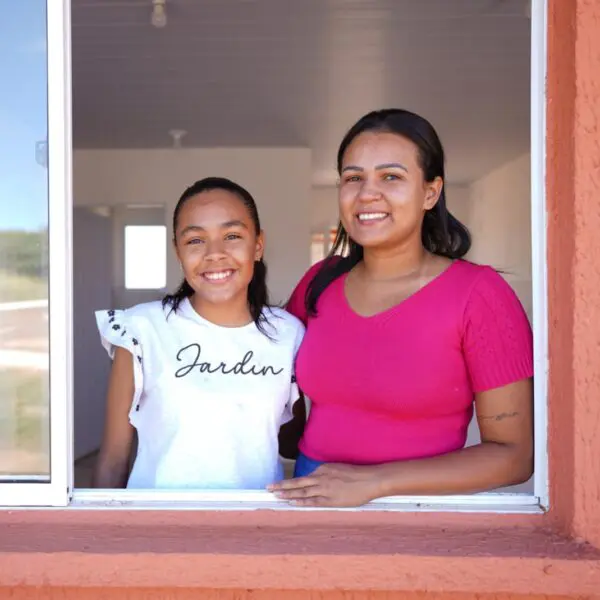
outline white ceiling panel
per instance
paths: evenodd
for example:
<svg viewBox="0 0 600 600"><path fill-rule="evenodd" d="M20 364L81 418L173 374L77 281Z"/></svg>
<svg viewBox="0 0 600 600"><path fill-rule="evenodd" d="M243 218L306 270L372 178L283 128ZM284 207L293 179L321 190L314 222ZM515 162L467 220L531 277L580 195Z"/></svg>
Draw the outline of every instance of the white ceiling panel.
<svg viewBox="0 0 600 600"><path fill-rule="evenodd" d="M415 110L430 119L439 131L448 153L450 180L468 182L529 148L529 59L530 27L525 0L167 0L168 25L160 30L150 25L151 0L72 0L74 145L78 148L153 148L170 146L170 129L185 129L185 146L309 146L313 152L315 177L326 179L334 165L337 146L346 129L365 112L377 108L396 106Z"/></svg>

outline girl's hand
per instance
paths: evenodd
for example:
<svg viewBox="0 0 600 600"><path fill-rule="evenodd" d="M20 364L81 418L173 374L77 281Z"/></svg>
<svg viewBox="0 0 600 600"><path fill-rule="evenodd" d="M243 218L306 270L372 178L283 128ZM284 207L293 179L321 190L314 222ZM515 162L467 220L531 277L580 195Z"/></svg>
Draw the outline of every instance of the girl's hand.
<svg viewBox="0 0 600 600"><path fill-rule="evenodd" d="M343 464L330 463L319 466L311 475L282 481L267 487L275 496L296 506L329 507L356 507L361 506L382 495L380 491L380 481L376 474L376 468L368 466L358 466Z"/></svg>

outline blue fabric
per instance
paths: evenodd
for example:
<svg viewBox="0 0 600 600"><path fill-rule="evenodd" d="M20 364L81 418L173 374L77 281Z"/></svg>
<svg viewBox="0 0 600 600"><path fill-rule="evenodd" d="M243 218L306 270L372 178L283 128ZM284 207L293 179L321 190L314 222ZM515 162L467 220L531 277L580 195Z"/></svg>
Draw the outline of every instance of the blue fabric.
<svg viewBox="0 0 600 600"><path fill-rule="evenodd" d="M317 469L324 462L320 461L314 460L300 453L296 461L295 466L294 473L294 477L301 477L309 475Z"/></svg>

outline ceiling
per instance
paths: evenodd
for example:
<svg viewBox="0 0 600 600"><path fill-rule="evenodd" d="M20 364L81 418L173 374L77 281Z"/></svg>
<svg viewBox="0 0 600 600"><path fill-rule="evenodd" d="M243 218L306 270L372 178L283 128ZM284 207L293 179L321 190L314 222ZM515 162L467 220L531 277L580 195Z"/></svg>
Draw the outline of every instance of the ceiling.
<svg viewBox="0 0 600 600"><path fill-rule="evenodd" d="M150 25L151 0L72 0L73 88L74 143L76 148L158 148L172 145L169 129L186 129L183 144L188 147L238 146L305 146L312 148L315 183L331 182L336 150L343 134L359 116L372 109L393 106L411 109L429 118L439 131L448 155L448 179L455 183L467 183L529 149L529 65L530 21L526 14L527 0L167 0L168 25L160 30Z"/></svg>

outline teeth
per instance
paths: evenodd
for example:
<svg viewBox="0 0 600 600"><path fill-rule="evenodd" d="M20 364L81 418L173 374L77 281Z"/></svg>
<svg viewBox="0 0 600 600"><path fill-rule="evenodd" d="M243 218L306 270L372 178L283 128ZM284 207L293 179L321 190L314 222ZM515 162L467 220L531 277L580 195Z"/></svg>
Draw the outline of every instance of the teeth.
<svg viewBox="0 0 600 600"><path fill-rule="evenodd" d="M228 277L232 274L231 270L227 271L210 273L206 273L205 272L204 277L210 280L214 280L214 281L226 279Z"/></svg>
<svg viewBox="0 0 600 600"><path fill-rule="evenodd" d="M382 219L388 216L387 215L386 213L360 213L362 214L358 214L358 218L360 221L375 220Z"/></svg>

